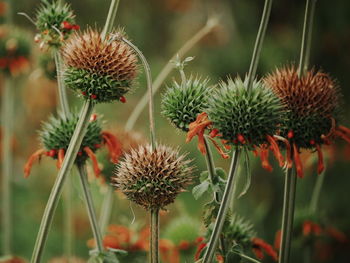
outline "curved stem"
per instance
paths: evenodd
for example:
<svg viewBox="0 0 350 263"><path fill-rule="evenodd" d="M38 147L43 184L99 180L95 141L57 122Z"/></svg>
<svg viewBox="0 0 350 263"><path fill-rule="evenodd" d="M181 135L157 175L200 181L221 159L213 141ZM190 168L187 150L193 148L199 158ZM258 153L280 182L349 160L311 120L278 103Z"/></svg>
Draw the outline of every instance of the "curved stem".
<svg viewBox="0 0 350 263"><path fill-rule="evenodd" d="M259 60L263 42L264 40L266 31L270 16L272 4L273 0L265 0L264 8L262 16L261 21L256 40L254 48L250 66L247 79L248 79L247 87L249 91L250 90L252 89L252 86L256 73Z"/></svg>
<svg viewBox="0 0 350 263"><path fill-rule="evenodd" d="M325 169L321 174L317 176L316 184L315 185L312 195L309 209L312 214L316 213L319 201L319 199L322 187L324 182L325 174Z"/></svg>
<svg viewBox="0 0 350 263"><path fill-rule="evenodd" d="M62 165L50 194L42 219L32 256L31 263L37 263L41 262L41 260L45 245L52 222L54 214L58 204L61 195L65 180L70 172L72 167L74 163L82 141L84 136L86 132L90 117L94 107L93 101L87 100L84 104L80 114L78 122L72 137L68 148Z"/></svg>
<svg viewBox="0 0 350 263"><path fill-rule="evenodd" d="M151 221L151 229L150 248L150 263L159 263L159 209L153 209L150 211Z"/></svg>
<svg viewBox="0 0 350 263"><path fill-rule="evenodd" d="M2 122L3 134L2 155L3 161L1 175L2 173L2 194L1 198L2 202L2 207L1 211L2 219L2 251L5 256L11 253L12 220L11 201L11 183L13 164L12 139L13 133L14 107L14 89L13 80L9 78L5 79L4 93L2 97Z"/></svg>
<svg viewBox="0 0 350 263"><path fill-rule="evenodd" d="M154 114L153 95L153 86L150 67L145 57L141 51L132 43L130 41L123 37L121 37L121 40L131 47L138 55L141 60L145 70L147 82L148 97L149 107L149 115L150 135L151 146L152 150L154 150L156 146L155 133Z"/></svg>
<svg viewBox="0 0 350 263"><path fill-rule="evenodd" d="M108 189L106 194L105 195L102 206L99 221L100 228L102 232L103 235L106 232L107 226L109 222L111 215L113 205L114 197L114 188L109 185L108 184Z"/></svg>
<svg viewBox="0 0 350 263"><path fill-rule="evenodd" d="M230 202L232 198L234 182L236 172L239 161L240 153L240 149L236 149L232 157L231 165L230 167L230 171L228 175L227 182L224 193L219 210L215 223L208 245L204 258L203 263L211 263L215 254L216 249L221 234L222 228L226 218L229 207Z"/></svg>
<svg viewBox="0 0 350 263"><path fill-rule="evenodd" d="M300 77L307 71L309 63L310 52L312 39L312 32L313 24L315 9L316 1L318 0L307 0L306 3L304 22L303 29L302 41L301 46L300 59L298 73L299 77Z"/></svg>
<svg viewBox="0 0 350 263"><path fill-rule="evenodd" d="M110 6L106 21L106 22L101 35L103 40L105 38L107 33L111 32L114 24L115 19L119 4L119 0L112 0Z"/></svg>
<svg viewBox="0 0 350 263"><path fill-rule="evenodd" d="M103 252L103 246L102 235L99 227L98 224L95 210L92 197L87 178L87 174L85 165L78 164L78 169L84 195L85 201L87 208L89 219L93 234L95 240L97 245L97 249L99 253Z"/></svg>
<svg viewBox="0 0 350 263"><path fill-rule="evenodd" d="M279 263L288 263L289 261L291 245L292 237L293 225L294 213L295 203L296 189L297 177L296 173L293 168L291 168L286 170L285 181L284 194L282 223L281 238L280 252L279 259Z"/></svg>
<svg viewBox="0 0 350 263"><path fill-rule="evenodd" d="M54 58L56 67L57 75L58 90L59 96L59 100L60 108L63 113L65 117L67 117L69 113L69 106L67 97L67 93L66 88L64 84L62 73L63 73L63 65L61 56L59 52L59 50L54 50Z"/></svg>
<svg viewBox="0 0 350 263"><path fill-rule="evenodd" d="M205 36L210 32L211 32L214 27L217 26L218 22L215 18L210 18L204 27L202 28L182 46L172 57L164 67L158 75L153 84L153 95L158 91L162 84L174 68L172 61L176 59L177 55L178 55L180 59L191 49ZM140 100L135 107L127 121L125 126L125 130L128 131L132 130L137 120L143 111L147 104L149 99L148 93L146 93Z"/></svg>

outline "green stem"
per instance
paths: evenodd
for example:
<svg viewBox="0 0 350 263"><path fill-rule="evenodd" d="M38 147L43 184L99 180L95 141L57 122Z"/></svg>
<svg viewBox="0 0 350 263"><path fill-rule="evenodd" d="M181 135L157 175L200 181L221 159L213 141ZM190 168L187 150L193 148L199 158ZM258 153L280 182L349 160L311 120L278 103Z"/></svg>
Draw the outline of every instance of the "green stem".
<svg viewBox="0 0 350 263"><path fill-rule="evenodd" d="M304 22L303 29L302 41L301 46L300 59L298 73L299 77L300 77L307 71L309 64L310 53L312 38L312 32L313 24L315 9L316 1L318 0L307 0L306 3Z"/></svg>
<svg viewBox="0 0 350 263"><path fill-rule="evenodd" d="M73 181L71 176L67 176L67 182L65 186L63 194L64 198L63 206L64 212L64 244L63 243L64 247L65 256L68 262L69 263L71 260L73 253L73 235L74 231L73 222L73 217L72 196L72 185Z"/></svg>
<svg viewBox="0 0 350 263"><path fill-rule="evenodd" d="M261 263L261 262L244 254L242 253L237 253L239 256L251 262L256 263Z"/></svg>
<svg viewBox="0 0 350 263"><path fill-rule="evenodd" d="M218 21L213 18L209 19L205 26L202 28L190 39L175 53L169 61L164 67L158 75L153 84L153 96L157 92L163 83L170 73L174 68L174 64L171 62L179 56L180 59L191 49L205 36L210 32L211 32L214 27L218 25ZM146 106L148 102L149 98L148 91L140 100L135 107L127 121L125 126L125 130L128 131L132 130L137 120L143 111Z"/></svg>
<svg viewBox="0 0 350 263"><path fill-rule="evenodd" d="M105 195L101 210L101 212L99 222L100 228L103 234L105 233L110 219L114 201L114 189L110 185L106 186L108 187L107 193Z"/></svg>
<svg viewBox="0 0 350 263"><path fill-rule="evenodd" d="M285 179L284 195L283 208L282 225L281 234L281 243L280 248L279 263L288 263L289 261L291 246L293 227L294 212L296 191L297 176L293 168L289 168L286 172Z"/></svg>
<svg viewBox="0 0 350 263"><path fill-rule="evenodd" d="M259 60L263 42L264 40L266 31L270 16L272 4L273 0L265 0L264 8L262 16L261 21L256 40L254 48L250 66L247 79L248 79L247 87L249 91L250 90L252 89L253 83L256 73Z"/></svg>
<svg viewBox="0 0 350 263"><path fill-rule="evenodd" d="M63 67L62 58L59 52L59 50L54 50L54 58L56 66L57 76L58 90L59 96L59 100L60 108L63 113L65 117L67 117L70 111L69 110L69 106L67 97L67 93L62 74L63 74Z"/></svg>
<svg viewBox="0 0 350 263"><path fill-rule="evenodd" d="M321 174L317 176L317 178L316 182L312 195L309 209L312 214L314 214L316 213L319 201L319 199L322 187L324 182L325 174L325 169Z"/></svg>
<svg viewBox="0 0 350 263"><path fill-rule="evenodd" d="M159 209L151 209L150 213L151 219L151 229L150 248L150 263L159 263Z"/></svg>
<svg viewBox="0 0 350 263"><path fill-rule="evenodd" d="M119 0L112 0L110 6L106 21L104 28L101 35L103 40L105 38L107 33L111 32L114 24L115 19L119 4Z"/></svg>
<svg viewBox="0 0 350 263"><path fill-rule="evenodd" d="M7 4L6 17L5 16L6 20L6 24L11 25L13 24L13 13L12 6L11 4L12 0L8 0L4 2Z"/></svg>
<svg viewBox="0 0 350 263"><path fill-rule="evenodd" d="M2 217L2 248L4 255L10 254L11 252L12 221L11 200L11 182L13 166L12 138L13 134L14 106L14 90L13 79L7 78L5 80L4 93L2 97L2 122L3 134L2 155L3 159L2 172L2 207L1 211Z"/></svg>
<svg viewBox="0 0 350 263"><path fill-rule="evenodd" d="M91 114L93 110L94 106L93 101L87 100L84 104L81 111L78 122L70 142L62 165L50 194L42 219L35 245L32 256L31 263L37 263L41 262L41 260L45 245L52 222L54 214L58 204L62 191L65 181L73 166L78 152L83 139L85 135Z"/></svg>
<svg viewBox="0 0 350 263"><path fill-rule="evenodd" d="M236 149L232 157L229 175L228 174L227 182L217 217L215 223L208 245L204 258L203 263L209 263L213 262L213 258L218 244L222 229L224 223L226 218L229 207L230 202L232 199L233 189L235 176L236 172L239 162L240 153L240 149Z"/></svg>
<svg viewBox="0 0 350 263"><path fill-rule="evenodd" d="M98 223L92 197L87 178L86 166L84 165L78 164L78 169L84 195L85 201L87 207L88 213L89 218L93 234L95 240L97 245L98 252L103 252L103 245L102 236Z"/></svg>

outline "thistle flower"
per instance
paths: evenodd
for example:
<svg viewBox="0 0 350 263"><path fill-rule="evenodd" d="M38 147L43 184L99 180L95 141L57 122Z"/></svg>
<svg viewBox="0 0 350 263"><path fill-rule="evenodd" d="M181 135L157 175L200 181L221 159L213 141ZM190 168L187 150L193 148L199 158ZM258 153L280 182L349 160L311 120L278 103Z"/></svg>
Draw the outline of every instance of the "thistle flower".
<svg viewBox="0 0 350 263"><path fill-rule="evenodd" d="M159 145L153 152L148 144L147 146L141 146L137 149L132 150L129 154L125 155L125 159L119 163L118 172L112 179L112 184L126 195L128 199L134 202L148 210L153 209L161 209L173 202L179 193L185 191L185 188L190 184L192 179L190 175L193 169L190 165L190 161L185 159L185 155L179 155L179 151L163 145Z"/></svg>
<svg viewBox="0 0 350 263"><path fill-rule="evenodd" d="M317 151L319 159L318 164L318 174L324 170L323 157L321 146L325 144L329 145L335 137L340 137L350 143L350 130L343 126L339 125L339 110L340 92L338 87L334 80L327 74L320 71L310 70L300 78L294 66L278 69L273 73L267 76L264 81L269 88L283 101L286 108L287 117L280 127L280 134L289 141L293 148L293 153L296 169L299 177L303 177L303 169L298 152L302 149L308 149L312 151Z"/></svg>
<svg viewBox="0 0 350 263"><path fill-rule="evenodd" d="M46 45L50 47L58 48L62 46L63 41L68 39L71 34L73 30L79 30L79 26L75 24L75 17L70 7L68 4L64 4L60 1L55 1L49 2L49 0L43 0L43 4L41 6L37 11L35 22L35 24L40 33L35 36L35 42L40 43L40 48L42 48Z"/></svg>
<svg viewBox="0 0 350 263"><path fill-rule="evenodd" d="M11 27L1 26L0 29L0 71L13 76L17 76L28 71L29 69L29 61L31 45L26 33L16 28Z"/></svg>
<svg viewBox="0 0 350 263"><path fill-rule="evenodd" d="M196 78L191 77L185 81L184 85L174 81L172 85L168 88L162 99L162 113L174 126L183 131L188 132L190 123L195 122L197 115L204 111L207 105L209 96L213 88L208 87L208 79L202 79L198 77Z"/></svg>
<svg viewBox="0 0 350 263"><path fill-rule="evenodd" d="M116 40L112 41L109 37L103 40L101 34L91 29L90 29L81 34L76 33L66 42L62 50L62 54L66 64L68 66L64 73L66 86L78 92L86 99L91 99L97 102L110 102L115 100L126 101L124 96L131 88L132 83L136 76L137 70L137 58L132 49L121 40Z"/></svg>
<svg viewBox="0 0 350 263"><path fill-rule="evenodd" d="M198 136L198 148L205 155L204 134L207 129L210 130L210 138L219 137L225 148L230 150L230 147L240 147L248 150L252 150L257 153L256 149L260 147L261 151L262 166L268 170L272 170L272 166L269 164L268 159L269 150L271 150L281 166L290 165L290 161L285 162L278 145L277 140L285 140L278 135L277 137L279 124L283 121L285 115L285 111L282 103L279 98L266 88L262 82L254 81L252 90L247 90L246 85L238 76L235 80L230 79L226 82L221 82L218 89L212 95L205 113L198 115L196 121L191 124L186 141L190 141L194 136ZM229 158L223 152L215 141L211 139L214 144L224 158Z"/></svg>
<svg viewBox="0 0 350 263"><path fill-rule="evenodd" d="M68 148L70 140L73 134L79 118L78 114L71 114L67 119L62 116L56 118L52 116L49 121L43 124L42 131L40 131L40 138L44 148L38 150L30 156L24 168L25 177L29 176L34 161L40 160L43 155L45 155L57 160L57 167L60 168L64 158L65 153ZM85 137L84 137L75 162L80 164L85 162L89 157L91 159L96 177L100 172L95 154L96 151L104 145L106 145L110 154L111 161L115 162L119 158L118 154L115 150L116 139L112 134L106 131L102 131L101 126L101 121L97 119L96 114L93 114L90 120Z"/></svg>

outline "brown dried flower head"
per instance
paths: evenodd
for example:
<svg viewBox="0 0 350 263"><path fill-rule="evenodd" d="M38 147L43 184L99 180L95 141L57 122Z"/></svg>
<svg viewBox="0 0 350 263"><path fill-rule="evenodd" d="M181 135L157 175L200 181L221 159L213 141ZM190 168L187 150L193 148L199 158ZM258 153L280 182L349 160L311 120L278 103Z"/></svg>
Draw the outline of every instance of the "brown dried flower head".
<svg viewBox="0 0 350 263"><path fill-rule="evenodd" d="M112 185L124 193L128 199L138 204L146 209L161 209L173 202L179 193L185 191L185 189L192 181L191 173L193 168L190 164L191 160L185 160L186 155L179 155L179 151L163 145L159 145L153 152L148 144L147 146L141 146L137 149L131 150L130 154L125 154L125 158L119 165L117 174L112 179Z"/></svg>

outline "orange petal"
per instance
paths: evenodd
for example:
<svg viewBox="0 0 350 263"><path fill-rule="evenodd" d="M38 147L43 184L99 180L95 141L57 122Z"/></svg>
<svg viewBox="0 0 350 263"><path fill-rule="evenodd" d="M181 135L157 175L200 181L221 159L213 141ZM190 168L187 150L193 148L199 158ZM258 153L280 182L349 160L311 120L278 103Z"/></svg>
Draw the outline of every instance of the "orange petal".
<svg viewBox="0 0 350 263"><path fill-rule="evenodd" d="M206 247L207 244L205 243L200 243L199 245L198 243L197 249L195 255L195 259L197 262L200 258L202 250Z"/></svg>
<svg viewBox="0 0 350 263"><path fill-rule="evenodd" d="M305 236L309 236L311 234L312 228L312 222L308 220L303 222L303 228L302 226L303 231L303 235Z"/></svg>
<svg viewBox="0 0 350 263"><path fill-rule="evenodd" d="M254 247L252 248L253 252L258 259L261 260L265 257L264 256L262 249L259 247Z"/></svg>
<svg viewBox="0 0 350 263"><path fill-rule="evenodd" d="M341 243L345 243L349 241L348 237L342 232L339 230L333 227L327 227L325 231L329 234L328 235L332 237L336 240Z"/></svg>
<svg viewBox="0 0 350 263"><path fill-rule="evenodd" d="M277 261L278 259L277 253L276 252L271 245L266 242L263 240L259 238L253 238L252 240L253 244L253 247L255 247L259 248L263 251L268 255L273 258L273 260Z"/></svg>
<svg viewBox="0 0 350 263"><path fill-rule="evenodd" d="M43 149L39 149L30 156L24 167L24 174L26 179L30 174L33 163L37 160L40 160L41 156L45 154L45 150Z"/></svg>
<svg viewBox="0 0 350 263"><path fill-rule="evenodd" d="M291 146L288 140L280 136L274 135L274 139L275 138L283 142L284 144L285 142L286 148L286 156L287 168L292 168L293 164L293 162L291 156Z"/></svg>
<svg viewBox="0 0 350 263"><path fill-rule="evenodd" d="M268 157L269 153L268 149L264 148L262 148L260 153L260 157L262 162L262 167L267 170L267 171L272 172L273 169L268 160Z"/></svg>
<svg viewBox="0 0 350 263"><path fill-rule="evenodd" d="M339 124L338 129L349 136L350 136L350 129L344 126L340 125Z"/></svg>
<svg viewBox="0 0 350 263"><path fill-rule="evenodd" d="M109 153L111 162L116 163L122 154L122 145L112 133L106 131L102 131L102 136L107 146Z"/></svg>
<svg viewBox="0 0 350 263"><path fill-rule="evenodd" d="M317 170L318 174L321 174L324 170L325 167L324 166L323 154L321 149L320 145L317 144L316 146L318 157L318 166Z"/></svg>
<svg viewBox="0 0 350 263"><path fill-rule="evenodd" d="M197 147L202 154L205 155L206 153L206 149L205 145L204 136L205 135L201 134L199 135L198 136L198 145Z"/></svg>
<svg viewBox="0 0 350 263"><path fill-rule="evenodd" d="M209 136L209 138L212 142L214 146L222 157L225 159L228 159L229 157L229 155L224 152L223 149L221 149L217 142L211 138Z"/></svg>
<svg viewBox="0 0 350 263"><path fill-rule="evenodd" d="M278 160L280 167L283 167L284 163L284 159L283 156L280 151L279 147L274 138L268 135L267 134L267 139L270 144L272 148L272 151L276 159Z"/></svg>
<svg viewBox="0 0 350 263"><path fill-rule="evenodd" d="M295 160L296 169L298 177L303 178L304 174L303 173L303 169L302 162L301 162L299 154L298 149L295 143L293 145L294 160Z"/></svg>
<svg viewBox="0 0 350 263"><path fill-rule="evenodd" d="M58 152L58 156L57 163L56 165L58 169L60 169L62 165L65 155L65 150L63 149L59 149Z"/></svg>
<svg viewBox="0 0 350 263"><path fill-rule="evenodd" d="M276 232L274 244L274 248L277 250L279 250L281 245L281 237L282 233L281 230L279 230Z"/></svg>
<svg viewBox="0 0 350 263"><path fill-rule="evenodd" d="M98 163L96 157L94 153L90 148L86 146L85 148L84 146L84 150L89 157L91 159L94 171L96 177L98 177L101 172L101 171L98 166Z"/></svg>

